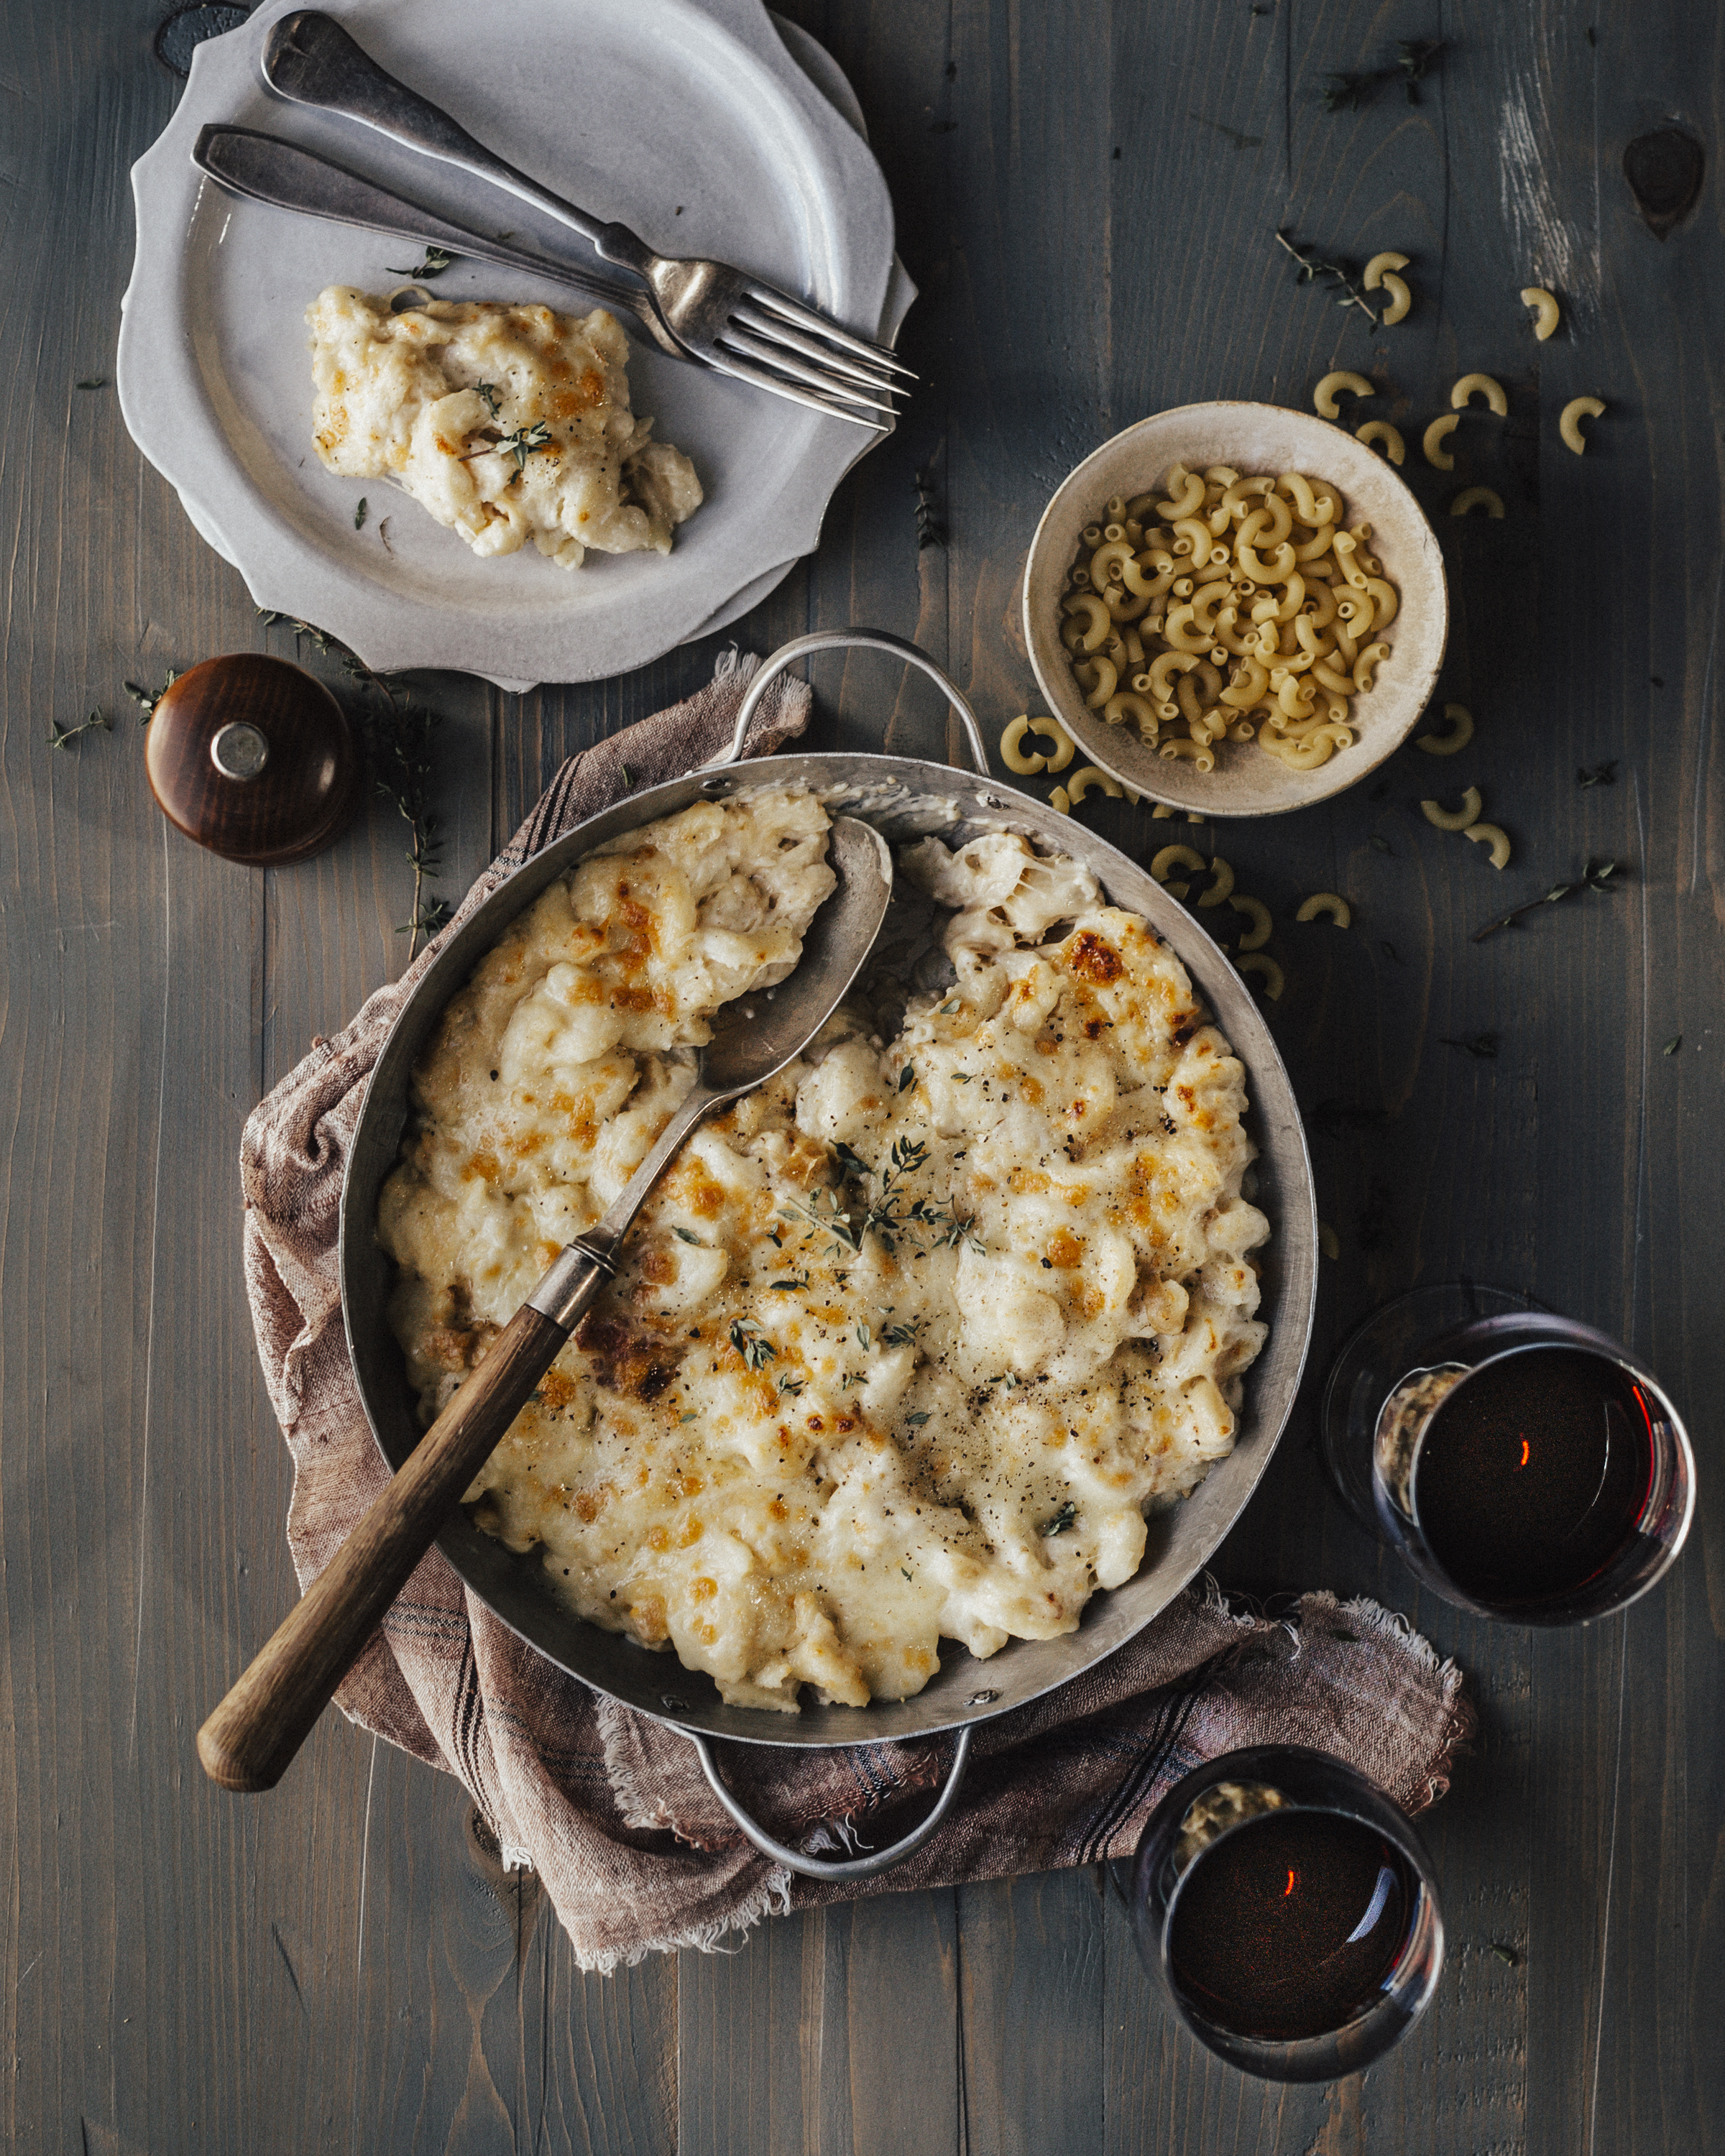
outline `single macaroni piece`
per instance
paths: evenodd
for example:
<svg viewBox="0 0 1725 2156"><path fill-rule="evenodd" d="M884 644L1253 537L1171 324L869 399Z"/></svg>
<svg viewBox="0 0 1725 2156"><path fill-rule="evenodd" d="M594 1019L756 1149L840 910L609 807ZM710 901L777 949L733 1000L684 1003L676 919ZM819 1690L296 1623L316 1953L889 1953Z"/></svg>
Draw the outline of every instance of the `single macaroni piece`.
<svg viewBox="0 0 1725 2156"><path fill-rule="evenodd" d="M1110 798L1122 798L1123 789L1119 782L1095 766L1087 766L1075 773L1066 784L1070 803L1075 806L1081 802L1092 789L1099 790Z"/></svg>
<svg viewBox="0 0 1725 2156"><path fill-rule="evenodd" d="M1451 389L1451 406L1457 411L1466 408L1475 395L1483 395L1491 411L1497 416L1507 416L1508 408L1507 395L1496 379L1482 372L1474 372L1458 378Z"/></svg>
<svg viewBox="0 0 1725 2156"><path fill-rule="evenodd" d="M1356 439L1369 446L1379 443L1384 444L1389 461L1399 467L1404 462L1405 452L1404 439L1399 431L1390 422L1371 419L1355 429Z"/></svg>
<svg viewBox="0 0 1725 2156"><path fill-rule="evenodd" d="M1051 808L1059 814L1067 815L1071 813L1072 803L1067 788L1063 785L1056 785L1052 790L1050 797Z"/></svg>
<svg viewBox="0 0 1725 2156"><path fill-rule="evenodd" d="M1502 520L1505 513L1505 506L1500 495L1490 487L1477 485L1464 490L1455 497L1450 506L1450 513L1454 516L1466 516L1476 509L1483 508L1491 518Z"/></svg>
<svg viewBox="0 0 1725 2156"><path fill-rule="evenodd" d="M1351 370L1337 370L1326 375L1316 385L1313 394L1315 409L1322 416L1333 420L1339 417L1338 394L1344 391L1359 398L1372 398L1377 393L1375 387L1368 377Z"/></svg>
<svg viewBox="0 0 1725 2156"><path fill-rule="evenodd" d="M1511 841L1506 832L1495 824L1476 822L1465 828L1463 834L1468 839L1489 846L1491 862L1494 868L1501 870L1507 866L1511 857Z"/></svg>
<svg viewBox="0 0 1725 2156"><path fill-rule="evenodd" d="M1439 829L1450 832L1462 831L1479 820L1482 809L1482 797L1479 788L1471 786L1464 792L1461 808L1454 811L1445 810L1436 799L1425 799L1420 802L1421 811L1428 823Z"/></svg>
<svg viewBox="0 0 1725 2156"><path fill-rule="evenodd" d="M1183 844L1177 843L1163 847L1155 855L1150 865L1150 872L1153 880L1165 886L1175 897L1183 900L1190 888L1189 883L1183 881L1176 884L1169 880L1173 870L1182 866L1199 874L1206 871L1209 865L1194 849Z"/></svg>
<svg viewBox="0 0 1725 2156"><path fill-rule="evenodd" d="M1559 434L1565 445L1579 455L1585 453L1586 441L1581 431L1580 422L1584 417L1598 418L1606 411L1605 403L1595 397L1584 395L1571 400L1563 408L1559 419Z"/></svg>
<svg viewBox="0 0 1725 2156"><path fill-rule="evenodd" d="M1425 431L1422 439L1423 452L1429 465L1435 469L1447 471L1454 469L1454 457L1442 446L1460 424L1459 415L1452 412L1434 419Z"/></svg>
<svg viewBox="0 0 1725 2156"><path fill-rule="evenodd" d="M1337 927L1345 929L1351 926L1352 916L1351 909L1347 901L1337 894L1321 891L1307 898L1300 906L1296 916L1296 923L1307 923L1325 916L1332 920Z"/></svg>
<svg viewBox="0 0 1725 2156"><path fill-rule="evenodd" d="M674 531L704 499L691 463L680 449L650 439L652 420L636 418L630 407L625 335L611 314L597 309L584 318L558 315L545 305L429 300L393 314L388 300L345 287L328 287L308 311L316 395L313 413L314 444L326 468L342 476L393 480L482 557L516 552L526 541L567 569L580 567L587 552L670 552Z"/></svg>
<svg viewBox="0 0 1725 2156"><path fill-rule="evenodd" d="M1176 464L1159 490L1109 502L1085 528L1061 598L1061 638L1086 705L1110 725L1132 726L1161 758L1214 771L1223 744L1253 743L1292 769L1312 770L1355 741L1353 698L1369 692L1389 645L1373 640L1399 617L1399 594L1369 550L1370 526L1345 526L1343 501L1335 487L1299 473L1243 475L1226 465L1195 474ZM1403 454L1399 434L1382 423L1360 429ZM1180 511L1171 525L1147 522L1158 511Z"/></svg>
<svg viewBox="0 0 1725 2156"><path fill-rule="evenodd" d="M1559 303L1554 295L1546 288L1531 286L1522 290L1519 295L1522 304L1535 311L1534 335L1538 341L1548 341L1558 326L1560 317Z"/></svg>
<svg viewBox="0 0 1725 2156"><path fill-rule="evenodd" d="M917 1693L936 1672L943 1638L990 1656L1009 1640L1070 1634L1095 1590L1132 1578L1147 1547L1147 1515L1189 1493L1233 1446L1245 1371L1264 1342L1254 1250L1269 1224L1240 1189L1250 1159L1244 1074L1169 948L1073 861L996 834L953 851L928 838L900 855L899 888L921 906L947 985L912 992L900 1023L876 1028L877 1001L839 1014L802 1058L696 1133L646 1203L614 1280L466 1494L478 1526L541 1563L550 1589L578 1615L710 1674L732 1704L795 1711L801 1692L853 1706ZM389 1312L425 1420L460 1388L560 1245L594 1224L696 1077L696 1053L722 1003L785 977L826 889L827 814L810 793L779 786L700 804L624 835L547 889L516 921L449 1007L414 1073L411 1126L379 1206L379 1235L399 1270Z"/></svg>
<svg viewBox="0 0 1725 2156"><path fill-rule="evenodd" d="M1272 930L1272 917L1267 906L1260 901L1247 895L1230 893L1228 902L1231 908L1245 915L1252 923L1251 929L1240 939L1238 948L1242 953L1255 951L1267 942Z"/></svg>
<svg viewBox="0 0 1725 2156"><path fill-rule="evenodd" d="M1336 1230L1328 1224L1321 1220L1318 1224L1318 1236L1321 1252L1324 1258L1332 1261L1339 1260L1341 1255L1341 1243Z"/></svg>
<svg viewBox="0 0 1725 2156"><path fill-rule="evenodd" d="M1367 264L1361 280L1363 290L1373 291L1381 288L1389 293L1392 304L1378 318L1380 326L1394 326L1406 317L1411 307L1411 292L1404 280L1394 274L1408 266L1409 257L1394 251L1384 251L1373 257Z"/></svg>
<svg viewBox="0 0 1725 2156"><path fill-rule="evenodd" d="M1212 883L1197 899L1196 902L1200 907L1211 908L1219 906L1230 898L1234 889L1235 874L1230 864L1218 855L1209 865L1214 877Z"/></svg>
<svg viewBox="0 0 1725 2156"><path fill-rule="evenodd" d="M1447 756L1457 753L1471 742L1474 736L1475 724L1471 711L1458 703L1450 702L1445 705L1445 716L1450 723L1450 729L1445 735L1428 734L1416 737L1416 746L1430 755Z"/></svg>
<svg viewBox="0 0 1725 2156"><path fill-rule="evenodd" d="M1002 759L1009 769L1019 775L1034 775L1047 768L1047 757L1040 753L1024 754L1021 746L1030 726L1028 717L1021 716L1010 721L1002 734L999 748Z"/></svg>
<svg viewBox="0 0 1725 2156"><path fill-rule="evenodd" d="M1251 975L1262 979L1265 983L1265 993L1271 1001L1281 999L1285 986L1285 973L1281 965L1266 953L1259 950L1240 957L1235 961L1236 971L1244 975Z"/></svg>
<svg viewBox="0 0 1725 2156"><path fill-rule="evenodd" d="M1072 762L1076 752L1076 742L1058 721L1047 716L1039 716L1029 721L1031 732L1049 741L1052 745L1046 760L1046 767L1050 773L1056 773L1065 770Z"/></svg>

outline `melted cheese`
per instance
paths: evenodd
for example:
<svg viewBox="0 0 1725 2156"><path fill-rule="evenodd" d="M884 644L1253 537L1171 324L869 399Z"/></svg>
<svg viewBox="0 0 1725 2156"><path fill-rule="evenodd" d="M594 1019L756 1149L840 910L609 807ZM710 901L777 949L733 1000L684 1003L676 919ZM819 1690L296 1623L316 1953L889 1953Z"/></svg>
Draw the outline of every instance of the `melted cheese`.
<svg viewBox="0 0 1725 2156"><path fill-rule="evenodd" d="M564 567L579 567L588 547L612 553L670 550L673 531L703 500L691 463L680 449L649 439L653 421L632 414L626 370L627 340L614 316L601 309L580 320L542 306L434 301L393 314L387 301L351 288L331 287L309 308L315 383L314 441L325 466L342 476L392 479L481 556L512 553L528 540Z"/></svg>
<svg viewBox="0 0 1725 2156"><path fill-rule="evenodd" d="M538 1548L553 1587L580 1614L711 1673L729 1701L793 1708L801 1686L851 1705L918 1691L949 1636L978 1654L1073 1630L1091 1594L1131 1578L1146 1547L1146 1510L1189 1491L1231 1446L1243 1372L1264 1339L1252 1250L1269 1225L1245 1197L1244 1072L1196 1001L1184 969L1138 916L1106 906L1086 870L994 836L952 853L926 839L901 867L952 912L943 935L957 984L915 997L890 1043L843 1013L802 1060L695 1136L644 1211L619 1276L468 1493L480 1523L519 1549ZM391 1314L429 1420L532 1286L559 1244L596 1219L691 1081L692 1049L721 1000L784 974L830 876L819 860L824 815L810 796L778 792L693 809L623 840L542 897L451 1006L417 1078L418 1122L382 1198L379 1232L403 1271Z"/></svg>

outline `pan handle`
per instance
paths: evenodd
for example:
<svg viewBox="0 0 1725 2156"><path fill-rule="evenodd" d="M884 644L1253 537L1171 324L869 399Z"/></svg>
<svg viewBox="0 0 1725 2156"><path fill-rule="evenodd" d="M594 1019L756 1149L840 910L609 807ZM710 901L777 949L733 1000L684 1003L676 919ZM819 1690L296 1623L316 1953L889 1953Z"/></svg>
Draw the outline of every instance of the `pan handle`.
<svg viewBox="0 0 1725 2156"><path fill-rule="evenodd" d="M855 1859L823 1861L777 1841L748 1815L722 1779L710 1741L701 1733L673 1724L694 1747L706 1779L726 1810L750 1842L768 1858L804 1876L827 1881L860 1881L876 1876L901 1862L931 1838L950 1811L963 1782L973 1730L970 1726L960 1727L946 1784L929 1815L909 1834L883 1849Z"/></svg>
<svg viewBox="0 0 1725 2156"><path fill-rule="evenodd" d="M742 757L750 725L768 688L775 677L801 658L828 649L861 646L896 654L926 675L942 690L960 720L976 769L984 779L991 776L985 743L977 716L963 693L929 655L913 643L885 630L856 627L809 633L785 644L764 661L752 680L738 711L733 738L728 748L702 768L714 769L735 762Z"/></svg>

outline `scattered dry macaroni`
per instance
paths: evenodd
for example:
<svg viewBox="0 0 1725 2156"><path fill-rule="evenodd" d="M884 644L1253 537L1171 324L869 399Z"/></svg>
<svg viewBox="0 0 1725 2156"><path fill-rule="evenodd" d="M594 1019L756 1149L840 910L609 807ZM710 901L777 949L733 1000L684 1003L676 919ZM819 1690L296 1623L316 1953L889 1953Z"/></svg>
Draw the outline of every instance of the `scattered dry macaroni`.
<svg viewBox="0 0 1725 2156"><path fill-rule="evenodd" d="M1475 395L1483 395L1491 411L1497 416L1507 416L1508 408L1507 394L1494 377L1476 371L1457 379L1451 389L1451 405L1457 412L1466 408Z"/></svg>
<svg viewBox="0 0 1725 2156"><path fill-rule="evenodd" d="M1063 639L1087 706L1109 724L1130 725L1163 757L1213 771L1222 742L1251 742L1294 770L1314 769L1355 740L1353 697L1368 693L1390 647L1378 636L1395 618L1400 598L1370 550L1370 526L1345 526L1339 490L1296 472L1248 476L1225 465L1196 472L1176 465L1161 491L1108 501L1098 521L1086 527L1062 596Z"/></svg>
<svg viewBox="0 0 1725 2156"><path fill-rule="evenodd" d="M1411 307L1411 292L1406 282L1394 273L1408 266L1409 257L1394 251L1384 251L1373 257L1365 268L1362 280L1363 290L1371 291L1382 288L1391 295L1391 305L1377 318L1380 326L1394 325L1404 319Z"/></svg>
<svg viewBox="0 0 1725 2156"><path fill-rule="evenodd" d="M1296 916L1296 922L1306 923L1327 916L1339 928L1350 927L1352 917L1351 909L1347 901L1337 894L1322 892L1309 896L1299 908Z"/></svg>
<svg viewBox="0 0 1725 2156"><path fill-rule="evenodd" d="M1272 919L1268 907L1260 900L1244 894L1230 894L1228 902L1231 908L1245 915L1253 922L1250 930L1240 939L1238 948L1242 952L1259 950L1269 939L1272 928Z"/></svg>
<svg viewBox="0 0 1725 2156"><path fill-rule="evenodd" d="M1447 471L1454 469L1454 457L1442 446L1460 424L1459 415L1452 412L1441 415L1432 422L1425 431L1422 441L1423 452L1429 465L1437 470Z"/></svg>
<svg viewBox="0 0 1725 2156"><path fill-rule="evenodd" d="M1404 462L1405 452L1404 440L1399 430L1386 420L1373 420L1364 423L1355 430L1356 438L1368 446L1382 441L1391 464L1399 466Z"/></svg>
<svg viewBox="0 0 1725 2156"><path fill-rule="evenodd" d="M1030 726L1028 717L1021 716L1010 721L1002 734L999 748L1002 759L1009 769L1019 775L1032 775L1041 773L1047 767L1047 757L1040 753L1024 754L1021 746Z"/></svg>
<svg viewBox="0 0 1725 2156"><path fill-rule="evenodd" d="M1607 408L1603 401L1594 396L1582 396L1571 400L1563 408L1559 418L1559 434L1565 445L1579 455L1585 453L1586 442L1581 430L1580 421L1584 417L1599 417Z"/></svg>
<svg viewBox="0 0 1725 2156"><path fill-rule="evenodd" d="M1339 415L1338 394L1344 391L1360 398L1368 398L1376 395L1375 387L1369 379L1354 371L1337 370L1322 377L1313 389L1314 408L1322 417L1335 420Z"/></svg>
<svg viewBox="0 0 1725 2156"><path fill-rule="evenodd" d="M1450 506L1450 513L1455 516L1466 516L1476 508L1483 508L1491 518L1502 519L1506 512L1502 496L1493 489L1480 485L1464 490L1455 497Z"/></svg>
<svg viewBox="0 0 1725 2156"><path fill-rule="evenodd" d="M643 1211L620 1272L467 1495L482 1527L541 1558L552 1589L580 1615L710 1673L730 1702L794 1711L801 1686L848 1705L921 1691L947 1636L986 1657L1009 1640L1070 1633L1094 1590L1129 1579L1144 1553L1147 1512L1193 1489L1233 1445L1243 1373L1263 1343L1255 1260L1269 1224L1243 1197L1245 1076L1176 959L1139 916L1107 906L1088 871L1002 834L952 851L930 838L901 855L901 881L927 894L927 956L948 984L912 993L899 1027L841 1013L803 1059L698 1132ZM401 1270L390 1313L428 1420L474 1368L559 1245L597 1219L694 1079L694 1050L723 1001L786 974L826 888L826 813L809 793L766 789L689 809L613 841L527 909L451 1005L415 1074L413 1121L380 1204L380 1235Z"/></svg>
<svg viewBox="0 0 1725 2156"><path fill-rule="evenodd" d="M1538 341L1547 341L1553 335L1559 324L1560 309L1556 297L1546 288L1531 286L1522 290L1519 296L1523 305L1535 311L1534 334Z"/></svg>
<svg viewBox="0 0 1725 2156"><path fill-rule="evenodd" d="M1450 702L1444 706L1450 729L1445 735L1428 734L1416 737L1416 746L1429 755L1448 756L1459 752L1473 738L1475 726L1471 711L1458 703Z"/></svg>
<svg viewBox="0 0 1725 2156"><path fill-rule="evenodd" d="M673 531L701 504L702 490L689 459L678 449L649 439L653 421L635 417L630 408L625 336L611 314L598 309L580 320L542 305L429 300L392 314L388 299L331 286L309 309L315 382L314 440L323 465L339 475L395 481L480 557L513 553L527 540L566 569L580 567L589 547L609 553L671 550Z"/></svg>
<svg viewBox="0 0 1725 2156"><path fill-rule="evenodd" d="M1424 799L1420 803L1422 813L1427 821L1436 829L1450 832L1461 831L1478 821L1482 811L1482 796L1478 788L1471 786L1464 792L1461 808L1454 811L1445 810L1436 799Z"/></svg>
<svg viewBox="0 0 1725 2156"><path fill-rule="evenodd" d="M1030 720L1031 731L1049 741L1052 745L1047 757L1046 767L1050 773L1057 773L1065 769L1072 762L1076 752L1076 743L1062 726L1050 716L1042 716Z"/></svg>
<svg viewBox="0 0 1725 2156"><path fill-rule="evenodd" d="M1484 822L1476 822L1466 827L1462 835L1476 843L1487 845L1490 850L1490 859L1494 868L1501 870L1507 866L1511 857L1511 842L1507 834L1499 825Z"/></svg>

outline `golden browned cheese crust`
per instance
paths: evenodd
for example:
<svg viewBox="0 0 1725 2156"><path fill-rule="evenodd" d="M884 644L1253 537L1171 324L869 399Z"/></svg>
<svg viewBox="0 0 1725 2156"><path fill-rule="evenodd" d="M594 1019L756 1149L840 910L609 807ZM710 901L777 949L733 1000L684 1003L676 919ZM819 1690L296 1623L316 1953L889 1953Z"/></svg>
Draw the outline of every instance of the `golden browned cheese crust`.
<svg viewBox="0 0 1725 2156"><path fill-rule="evenodd" d="M901 872L945 906L949 986L913 995L893 1039L842 1013L803 1059L695 1137L643 1213L621 1274L469 1493L480 1522L517 1548L539 1550L552 1587L581 1614L710 1672L730 1701L793 1709L800 1688L854 1705L919 1691L947 1636L978 1654L1073 1630L1091 1593L1132 1577L1146 1547L1146 1511L1188 1492L1232 1445L1242 1373L1262 1344L1254 1249L1269 1225L1240 1190L1250 1160L1242 1069L1198 1004L1183 967L1138 916L1106 906L1086 871L1002 836L952 852L930 839L901 856ZM810 796L778 793L698 808L639 833L542 898L452 1006L418 1075L418 1121L381 1206L381 1235L403 1271L392 1315L428 1418L479 1358L561 1243L598 1218L691 1081L691 1046L721 998L788 964L820 895L824 813Z"/></svg>

